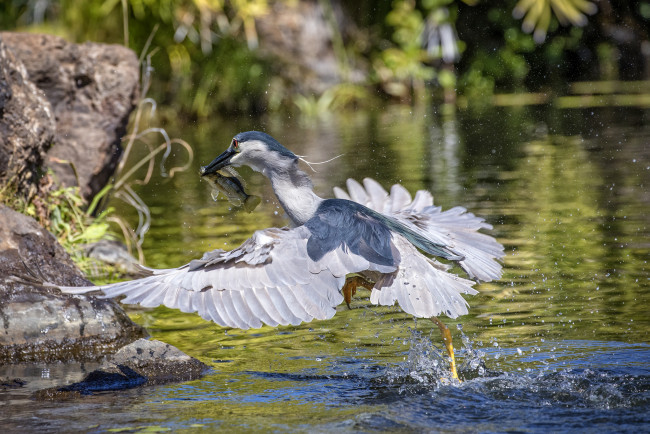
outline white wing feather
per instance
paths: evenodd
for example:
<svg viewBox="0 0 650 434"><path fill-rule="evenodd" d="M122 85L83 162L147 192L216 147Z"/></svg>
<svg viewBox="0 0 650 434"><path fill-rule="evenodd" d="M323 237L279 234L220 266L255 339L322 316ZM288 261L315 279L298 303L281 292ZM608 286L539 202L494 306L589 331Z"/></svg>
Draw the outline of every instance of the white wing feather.
<svg viewBox="0 0 650 434"><path fill-rule="evenodd" d="M471 287L476 283L470 280L464 279L447 272L448 267L424 256L414 246L401 236L394 236L394 242L403 257L409 259L401 264L397 271L391 274L384 274L376 283L372 291L370 300L373 304L392 305L397 301L402 309L406 312L417 317L428 318L439 315L443 313L452 318L467 314L468 305L461 294L477 294L476 290Z"/></svg>
<svg viewBox="0 0 650 434"><path fill-rule="evenodd" d="M271 326L297 324L315 319L330 319L335 313L335 307L341 303L343 298L340 292L347 274L369 270L394 271L397 266L374 265L364 258L340 247L333 250L316 262L309 258L306 247L310 233L304 226L293 229L281 229L271 228L257 232L238 248L228 252L219 250L206 253L202 258L175 269L149 270L153 275L138 280L94 287L59 287L64 292L74 294L99 291L103 293L102 297L115 297L124 295L123 303L153 307L161 305L187 312L198 312L204 319L211 320L221 325L243 329L260 328L263 322Z"/></svg>

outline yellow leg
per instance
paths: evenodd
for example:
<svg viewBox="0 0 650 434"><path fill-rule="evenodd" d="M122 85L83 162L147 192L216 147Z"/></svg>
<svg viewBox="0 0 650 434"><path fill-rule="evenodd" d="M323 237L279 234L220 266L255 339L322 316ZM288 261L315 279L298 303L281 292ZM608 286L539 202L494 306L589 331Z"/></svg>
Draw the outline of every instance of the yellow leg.
<svg viewBox="0 0 650 434"><path fill-rule="evenodd" d="M460 382L457 372L454 353L451 334L450 331L446 325L436 317L432 317L431 320L437 325L441 332L443 340L445 344L446 348L451 360L451 364L452 378L456 379Z"/></svg>
<svg viewBox="0 0 650 434"><path fill-rule="evenodd" d="M352 276L347 278L344 285L342 289L343 296L348 308L351 308L350 304L352 300L352 296L356 294L357 287L362 287L372 291L374 284L359 276Z"/></svg>

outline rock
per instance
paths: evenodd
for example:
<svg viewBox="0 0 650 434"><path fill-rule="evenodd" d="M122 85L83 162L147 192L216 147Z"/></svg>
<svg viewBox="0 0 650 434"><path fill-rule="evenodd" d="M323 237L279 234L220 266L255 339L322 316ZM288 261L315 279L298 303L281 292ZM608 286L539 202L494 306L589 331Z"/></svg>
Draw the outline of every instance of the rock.
<svg viewBox="0 0 650 434"><path fill-rule="evenodd" d="M140 339L123 347L107 362L99 369L111 370L118 366L124 366L147 378L146 384L150 385L193 380L201 377L209 367L198 360L185 354L177 348L169 344L156 340Z"/></svg>
<svg viewBox="0 0 650 434"><path fill-rule="evenodd" d="M6 364L13 363L41 361L45 362L81 360L97 360L126 344L147 334L144 329L132 322L120 306L114 301L85 296L74 296L63 294L57 289L12 282L9 276L26 274L28 268L44 280L59 285L76 286L92 284L85 279L67 254L51 234L42 228L31 218L0 205L0 324L0 363Z"/></svg>
<svg viewBox="0 0 650 434"><path fill-rule="evenodd" d="M52 388L39 391L34 396L39 399L61 399L72 398L101 391L120 390L141 386L146 386L193 380L201 377L210 367L198 360L187 355L175 347L160 341L140 339L123 347L112 356L97 369L89 374L80 382L57 388Z"/></svg>
<svg viewBox="0 0 650 434"><path fill-rule="evenodd" d="M142 277L145 275L139 263L129 252L126 246L121 242L113 240L102 240L84 246L84 251L88 257L117 268L122 275L130 277Z"/></svg>
<svg viewBox="0 0 650 434"><path fill-rule="evenodd" d="M83 196L89 200L106 185L114 171L121 153L121 139L125 133L129 117L137 101L139 89L139 62L134 52L122 46L92 43L72 44L56 36L21 33L0 32L0 38L24 64L30 80L44 93L51 104L56 118L56 141L48 153L47 166L53 170L59 182L66 186L77 185L77 179ZM61 161L68 161L73 164L77 175L69 164Z"/></svg>
<svg viewBox="0 0 650 434"><path fill-rule="evenodd" d="M17 378L11 379L7 378L3 380L0 380L0 391L6 391L12 389L16 389L24 387L26 383L25 381L19 378Z"/></svg>
<svg viewBox="0 0 650 434"><path fill-rule="evenodd" d="M33 185L48 149L53 142L55 134L55 120L52 108L45 96L28 78L28 73L24 66L7 47L0 37L0 186L10 182L17 192L28 195L33 192Z"/></svg>
<svg viewBox="0 0 650 434"><path fill-rule="evenodd" d="M255 19L259 36L261 52L268 57L272 57L273 63L281 65L277 68L278 75L284 78L293 92L306 95L313 94L320 95L334 85L344 82L363 82L366 76L365 72L359 69L357 65L343 64L343 59L338 59L334 50L335 39L341 37L345 39L348 33L355 33L354 24L346 16L338 1L328 2L332 9L332 17L337 23L329 22L328 13L323 7L324 2L310 1L300 2L271 2L268 13Z"/></svg>

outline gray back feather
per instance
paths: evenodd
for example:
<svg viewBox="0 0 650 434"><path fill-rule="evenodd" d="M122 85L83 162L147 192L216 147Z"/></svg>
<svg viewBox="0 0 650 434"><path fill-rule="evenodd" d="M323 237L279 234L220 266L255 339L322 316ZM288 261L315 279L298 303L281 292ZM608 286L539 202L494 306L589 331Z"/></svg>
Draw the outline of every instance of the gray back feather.
<svg viewBox="0 0 650 434"><path fill-rule="evenodd" d="M404 225L417 230L417 234L435 244L447 246L454 252L462 256L458 263L473 280L489 281L500 278L502 271L501 264L496 261L504 256L504 247L491 236L478 232L482 229L493 229L490 225L461 206L444 211L439 207L433 206L433 198L430 193L420 189L413 200L407 190L399 184L392 185L390 195L374 180L367 178L363 182L363 186L350 178L347 182L348 192L338 188L333 189L336 197L348 199L362 204L399 222ZM410 238L404 235L415 246L427 252Z"/></svg>
<svg viewBox="0 0 650 434"><path fill-rule="evenodd" d="M380 253L374 248L385 249L384 243L391 238L391 230L403 236L415 246L429 254L441 257L450 260L462 260L463 256L457 253L444 244L436 243L417 232L418 228L405 221L401 222L394 218L387 216L354 201L343 199L330 199L323 202L319 208L312 222L307 222L306 226L315 234L315 239L319 241L318 248L323 247L325 252L334 243L348 239L352 243L361 241L371 242L370 246L375 252Z"/></svg>
<svg viewBox="0 0 650 434"><path fill-rule="evenodd" d="M337 199L330 199L322 202L313 218L306 222L305 225L311 233L307 243L307 252L312 260L318 261L328 253L342 246L347 250L364 258L373 263L381 265L395 265L396 261L391 248L391 234L389 228L382 221L371 215L370 210L353 202Z"/></svg>

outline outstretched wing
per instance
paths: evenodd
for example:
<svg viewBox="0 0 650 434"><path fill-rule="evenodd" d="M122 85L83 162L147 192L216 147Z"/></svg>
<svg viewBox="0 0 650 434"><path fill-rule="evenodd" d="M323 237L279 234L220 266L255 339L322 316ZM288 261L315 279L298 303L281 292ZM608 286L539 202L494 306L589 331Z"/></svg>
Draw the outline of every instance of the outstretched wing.
<svg viewBox="0 0 650 434"><path fill-rule="evenodd" d="M417 191L414 200L405 188L398 184L393 185L389 194L374 179L365 178L362 185L349 178L347 182L348 193L337 187L333 188L336 197L355 201L383 214L391 216L406 225L414 226L432 242L446 246L464 257L458 263L467 273L470 278L482 281L489 281L500 278L502 267L498 260L504 256L504 247L492 237L477 231L484 229L492 229L492 226L462 207L455 207L445 211L433 205L433 198L429 192L424 190Z"/></svg>
<svg viewBox="0 0 650 434"><path fill-rule="evenodd" d="M384 237L381 225L357 220L349 215L362 234L353 241L342 232L334 230L337 221L325 222L319 217L307 226L280 229L274 228L258 231L239 247L231 251L216 250L205 254L202 258L175 269L149 270L151 275L141 279L96 287L60 287L63 292L80 294L99 290L107 297L126 296L121 302L151 307L162 305L186 312L197 312L204 318L222 325L244 329L261 327L263 323L273 326L290 324L295 325L315 319L329 319L335 314L335 308L343 299L340 292L347 274L368 270L389 273L396 270L399 257L397 251L391 244L390 236ZM322 217L327 221L331 214Z"/></svg>

